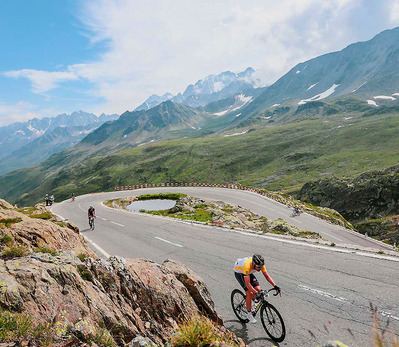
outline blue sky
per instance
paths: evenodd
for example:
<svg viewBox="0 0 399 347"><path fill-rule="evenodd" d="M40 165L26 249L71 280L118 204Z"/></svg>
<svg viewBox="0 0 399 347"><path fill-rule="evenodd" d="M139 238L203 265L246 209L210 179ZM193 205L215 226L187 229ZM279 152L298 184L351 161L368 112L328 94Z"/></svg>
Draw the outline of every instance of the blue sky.
<svg viewBox="0 0 399 347"><path fill-rule="evenodd" d="M119 113L133 109L152 94L176 93L184 90L186 86L208 75L228 70L239 72L250 66L257 70L257 76L265 83L271 83L298 63L324 53L341 49L353 42L368 40L381 31L399 26L399 0L338 0L322 2L318 0L253 0L249 2L237 0L202 1L184 0L84 0L1 0L0 5L1 52L0 57L0 126L37 117L52 116L81 109L96 113Z"/></svg>

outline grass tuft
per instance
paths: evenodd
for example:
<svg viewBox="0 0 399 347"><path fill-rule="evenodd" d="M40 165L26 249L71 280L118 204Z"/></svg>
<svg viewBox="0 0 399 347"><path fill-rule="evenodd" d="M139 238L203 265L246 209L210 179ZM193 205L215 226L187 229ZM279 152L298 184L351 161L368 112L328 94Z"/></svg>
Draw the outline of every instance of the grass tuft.
<svg viewBox="0 0 399 347"><path fill-rule="evenodd" d="M14 224L22 221L22 219L18 217L19 218L5 219L0 219L0 227L5 226L5 227L9 227Z"/></svg>
<svg viewBox="0 0 399 347"><path fill-rule="evenodd" d="M2 258L9 259L26 256L29 253L27 248L24 246L14 246L4 249L1 255Z"/></svg>
<svg viewBox="0 0 399 347"><path fill-rule="evenodd" d="M171 347L202 347L209 346L216 342L223 343L232 346L237 346L232 336L224 336L213 322L209 319L205 317L197 317L189 320L180 324L175 334L171 339Z"/></svg>

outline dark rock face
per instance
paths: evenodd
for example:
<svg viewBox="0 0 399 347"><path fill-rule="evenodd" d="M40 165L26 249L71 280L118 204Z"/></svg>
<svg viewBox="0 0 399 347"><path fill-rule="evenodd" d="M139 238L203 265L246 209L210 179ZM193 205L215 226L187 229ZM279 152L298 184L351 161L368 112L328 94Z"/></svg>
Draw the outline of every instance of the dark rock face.
<svg viewBox="0 0 399 347"><path fill-rule="evenodd" d="M334 209L341 213L344 217L352 222L383 217L391 215L399 214L399 166L395 166L381 172L375 172L365 173L353 180L348 180L335 178L316 182L310 182L304 185L299 194L299 199L310 202L314 204Z"/></svg>

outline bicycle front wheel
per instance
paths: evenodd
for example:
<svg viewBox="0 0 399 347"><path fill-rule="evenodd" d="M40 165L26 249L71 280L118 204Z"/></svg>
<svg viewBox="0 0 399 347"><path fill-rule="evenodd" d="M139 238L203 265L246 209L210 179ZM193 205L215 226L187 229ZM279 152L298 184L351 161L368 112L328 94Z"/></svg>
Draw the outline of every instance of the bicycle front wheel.
<svg viewBox="0 0 399 347"><path fill-rule="evenodd" d="M266 332L273 341L278 342L282 342L285 338L286 333L285 329L285 325L281 316L277 309L273 305L269 303L265 303L262 307L260 313L261 321L264 328Z"/></svg>
<svg viewBox="0 0 399 347"><path fill-rule="evenodd" d="M236 289L234 289L231 294L231 302L233 310L238 319L243 323L247 323L248 321L247 316L246 318L247 313L246 304L246 297L240 290Z"/></svg>

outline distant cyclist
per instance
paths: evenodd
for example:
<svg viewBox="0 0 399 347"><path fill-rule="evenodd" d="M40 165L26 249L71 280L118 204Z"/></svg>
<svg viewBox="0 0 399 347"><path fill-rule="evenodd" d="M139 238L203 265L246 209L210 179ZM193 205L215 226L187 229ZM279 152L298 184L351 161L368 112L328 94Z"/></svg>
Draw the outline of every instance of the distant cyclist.
<svg viewBox="0 0 399 347"><path fill-rule="evenodd" d="M277 294L281 292L281 290L275 283L266 270L264 263L264 258L260 255L256 254L250 257L239 259L235 262L234 268L235 276L237 280L245 291L246 293L246 298L247 318L252 324L257 322L254 317L251 310L252 308L252 300L256 300L256 294L260 292L261 290L259 283L255 277L254 273L261 270L265 278L276 290Z"/></svg>
<svg viewBox="0 0 399 347"><path fill-rule="evenodd" d="M90 206L88 210L88 213L89 225L91 229L94 229L94 224L95 212L95 208L92 206Z"/></svg>

